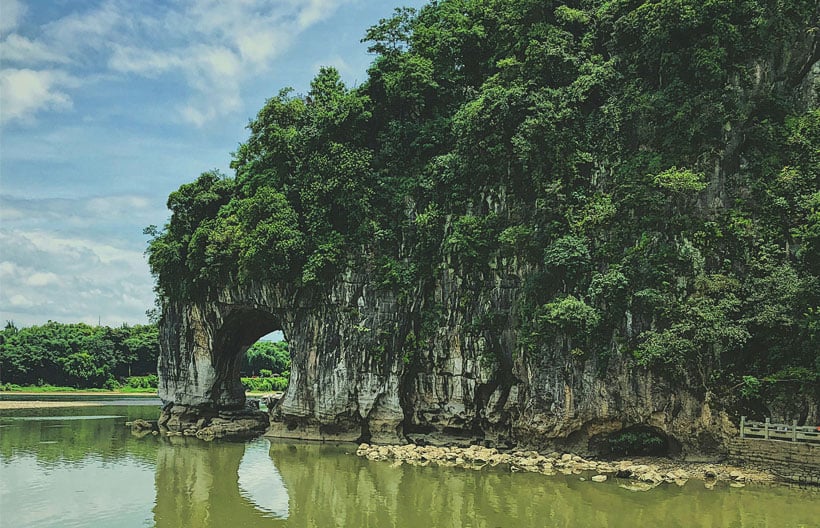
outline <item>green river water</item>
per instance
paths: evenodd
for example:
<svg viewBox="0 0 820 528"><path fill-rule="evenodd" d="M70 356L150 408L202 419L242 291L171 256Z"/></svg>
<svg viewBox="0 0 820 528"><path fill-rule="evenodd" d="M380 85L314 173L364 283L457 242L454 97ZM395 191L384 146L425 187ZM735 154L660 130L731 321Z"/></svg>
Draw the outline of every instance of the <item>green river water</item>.
<svg viewBox="0 0 820 528"><path fill-rule="evenodd" d="M487 527L820 527L820 490L772 486L705 489L702 482L690 481L685 486L663 485L647 493L624 490L616 479L600 484L580 480L578 476L548 476L505 471L500 469L477 471L432 467L397 467L356 457L354 444L287 443L263 438L245 443L213 442L149 436L138 440L123 423L136 418L155 418L158 413L158 400L109 399L102 406L0 411L0 527L161 527L165 528L246 527Z"/></svg>

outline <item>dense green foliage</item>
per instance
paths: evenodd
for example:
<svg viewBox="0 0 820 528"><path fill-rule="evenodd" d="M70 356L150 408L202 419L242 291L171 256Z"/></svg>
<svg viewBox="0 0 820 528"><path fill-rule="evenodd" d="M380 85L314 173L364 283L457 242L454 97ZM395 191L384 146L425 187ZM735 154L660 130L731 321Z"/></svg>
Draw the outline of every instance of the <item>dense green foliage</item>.
<svg viewBox="0 0 820 528"><path fill-rule="evenodd" d="M127 391L132 389L137 390L157 389L158 385L158 376L155 374L148 374L150 375L138 376L130 376L125 379L122 384L121 389Z"/></svg>
<svg viewBox="0 0 820 528"><path fill-rule="evenodd" d="M651 431L643 430L631 430L629 431L621 431L608 438L609 454L613 456L658 455L665 455L667 448L667 441Z"/></svg>
<svg viewBox="0 0 820 528"><path fill-rule="evenodd" d="M153 374L155 388L157 358L159 353L158 334L156 325L139 325L114 328L103 326L91 326L84 324L64 324L51 321L43 325L19 329L9 322L0 335L0 382L21 385L51 385L81 388L119 388L122 380L127 386L138 375Z"/></svg>
<svg viewBox="0 0 820 528"><path fill-rule="evenodd" d="M257 341L246 352L242 366L242 371L247 374L251 373L252 377L242 377L241 382L247 391L265 392L272 391L284 391L289 382L291 361L287 343L283 341L274 342L270 341Z"/></svg>
<svg viewBox="0 0 820 528"><path fill-rule="evenodd" d="M42 392L71 388L117 390L125 392L143 392L157 389L158 381L156 370L159 351L158 332L156 325L139 325L116 328L101 326L94 327L84 324L64 324L50 321L44 325L19 328L9 322L0 334L0 390L22 390L24 386ZM291 361L286 342L259 341L248 349L243 359L242 372L260 377L244 384L251 390L265 391L282 390L287 386Z"/></svg>
<svg viewBox="0 0 820 528"><path fill-rule="evenodd" d="M285 376L269 376L265 377L242 377L241 381L246 391L262 392L277 391L283 391L288 387L289 378Z"/></svg>
<svg viewBox="0 0 820 528"><path fill-rule="evenodd" d="M150 261L161 294L179 299L206 298L227 282L278 281L309 288L323 284L343 268L367 260L377 261L382 287L395 289L401 299L427 295L441 265L460 273L465 289L481 289L499 266L527 270L524 295L515 312L522 354L605 358L625 353L647 368L658 368L698 390L771 398L781 388L818 392L820 371L820 111L801 96L809 67L818 60L816 0L441 0L418 11L403 9L366 32L374 58L365 84L349 90L332 68L321 68L305 96L284 89L265 103L233 158L234 178L208 172L170 195L171 220L161 231L151 230ZM435 305L428 298L412 341L422 347L435 320Z"/></svg>
<svg viewBox="0 0 820 528"><path fill-rule="evenodd" d="M127 393L156 393L158 385L158 379L157 375L152 374L143 376L130 376L120 380L109 378L101 387L95 386L67 386L53 385L45 383L42 385L21 385L13 383L5 383L0 386L0 391L9 392L61 393L66 392L108 392L113 391Z"/></svg>
<svg viewBox="0 0 820 528"><path fill-rule="evenodd" d="M283 341L274 342L270 341L257 341L246 352L241 369L245 373L254 376L270 377L271 373L288 377L290 368L291 361L287 343Z"/></svg>

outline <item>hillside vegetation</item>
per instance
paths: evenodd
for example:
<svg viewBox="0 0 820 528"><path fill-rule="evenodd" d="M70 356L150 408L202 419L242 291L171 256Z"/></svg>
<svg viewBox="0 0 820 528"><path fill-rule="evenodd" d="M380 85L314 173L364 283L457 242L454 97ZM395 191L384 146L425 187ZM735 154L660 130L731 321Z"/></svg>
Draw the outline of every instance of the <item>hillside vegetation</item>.
<svg viewBox="0 0 820 528"><path fill-rule="evenodd" d="M393 289L401 301L422 294L442 267L457 269L465 287L480 289L489 273L501 265L518 268L525 281L516 309L517 354L538 353L549 345L567 356L605 361L617 353L689 385L753 406L798 392L820 399L820 111L817 106L818 8L816 0L581 0L441 0L418 10L400 9L365 32L374 59L362 86L347 88L334 68L321 68L305 95L285 88L269 99L249 125L249 136L233 155L233 177L209 171L169 196L170 222L161 229L150 228L150 263L163 298L208 299L227 283L271 282L320 289L349 266L374 265L382 288ZM435 302L426 299L427 312L413 343L422 348L436 322ZM475 329L490 327L509 314L489 314Z"/></svg>

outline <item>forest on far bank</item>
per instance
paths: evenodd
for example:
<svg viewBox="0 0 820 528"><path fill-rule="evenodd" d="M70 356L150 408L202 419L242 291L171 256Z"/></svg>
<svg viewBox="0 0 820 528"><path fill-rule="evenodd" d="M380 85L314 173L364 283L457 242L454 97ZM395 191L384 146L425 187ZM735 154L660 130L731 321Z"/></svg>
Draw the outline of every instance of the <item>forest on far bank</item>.
<svg viewBox="0 0 820 528"><path fill-rule="evenodd" d="M148 390L157 388L157 361L159 354L158 328L155 324L137 325L124 324L120 327L94 326L83 323L62 323L49 321L45 324L19 328L10 320L0 332L0 390L11 390L19 386L40 387L54 386L81 389L143 389ZM259 341L246 351L241 369L245 386L250 390L283 390L289 376L290 358L286 342Z"/></svg>

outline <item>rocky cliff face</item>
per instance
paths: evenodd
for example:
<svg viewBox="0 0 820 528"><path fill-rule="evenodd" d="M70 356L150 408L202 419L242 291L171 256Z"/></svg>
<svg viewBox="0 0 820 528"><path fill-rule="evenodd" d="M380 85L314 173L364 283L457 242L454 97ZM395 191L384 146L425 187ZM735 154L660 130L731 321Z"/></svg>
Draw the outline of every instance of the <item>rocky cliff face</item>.
<svg viewBox="0 0 820 528"><path fill-rule="evenodd" d="M489 269L467 271L456 262L440 262L433 278L401 294L381 284L365 252L324 287L297 287L284 284L228 284L208 301L186 302L166 299L161 327L160 396L166 404L164 421L179 429L194 430L208 425L200 419L222 411L240 411L246 405L238 370L240 356L260 337L279 328L290 345L292 360L290 385L273 412L270 434L282 437L355 440L375 442L438 441L481 442L492 446L521 445L570 449L582 453L595 450L596 443L608 434L637 426L666 437L672 453L725 453L726 440L736 431L719 397L687 379L671 381L665 372L641 367L617 343L648 328L651 322L633 319L628 309L616 315L622 321L609 342L610 354L587 354L563 341L527 346L519 332L525 281L537 279L534 271L512 257L494 262ZM742 162L734 154L743 126L738 123L726 139L726 151L713 176L708 207L720 208L726 174ZM503 217L509 209L501 192L482 197L482 207ZM803 82L805 93L816 94L817 62ZM800 414L808 419L820 419L816 402L807 402Z"/></svg>
<svg viewBox="0 0 820 528"><path fill-rule="evenodd" d="M591 438L641 424L670 437L673 451L715 451L733 428L725 413L714 407L709 394L671 384L656 373L636 366L627 356L615 355L604 365L595 357L567 355L548 349L524 352L516 336L516 301L521 292L522 270L513 263L500 263L479 289L469 288L453 268L443 268L433 287L434 309L420 298L399 303L394 292L376 287L366 267L344 273L326 291L285 291L264 285L225 288L214 302L165 305L159 391L168 415L183 416L181 429L195 427L199 417L223 409L242 409L245 403L237 366L240 356L260 337L276 329L282 329L292 352L291 382L274 413L270 434L283 437L404 442L409 440L479 442L495 445L557 446L588 452ZM435 309L437 316L432 333L420 344L418 337L423 313ZM495 323L479 329L474 322L484 320L495 313Z"/></svg>

